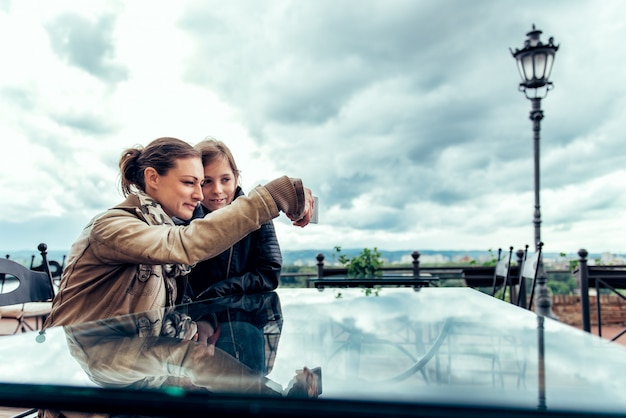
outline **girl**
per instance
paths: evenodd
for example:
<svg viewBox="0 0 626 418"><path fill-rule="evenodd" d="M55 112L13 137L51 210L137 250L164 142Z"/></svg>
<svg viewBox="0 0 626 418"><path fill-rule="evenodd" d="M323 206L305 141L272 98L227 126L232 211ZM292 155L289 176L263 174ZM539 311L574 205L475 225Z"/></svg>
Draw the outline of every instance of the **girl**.
<svg viewBox="0 0 626 418"><path fill-rule="evenodd" d="M204 299L232 294L255 293L274 290L278 287L282 261L282 256L272 220L270 220L217 256L199 263L192 269L188 276L188 296L193 300ZM222 142L212 139L208 139L196 144L195 148L201 152L204 171L204 180L202 188L204 198L195 210L193 219L203 218L208 214L225 208L237 199L245 195L239 185L239 170L230 149Z"/></svg>

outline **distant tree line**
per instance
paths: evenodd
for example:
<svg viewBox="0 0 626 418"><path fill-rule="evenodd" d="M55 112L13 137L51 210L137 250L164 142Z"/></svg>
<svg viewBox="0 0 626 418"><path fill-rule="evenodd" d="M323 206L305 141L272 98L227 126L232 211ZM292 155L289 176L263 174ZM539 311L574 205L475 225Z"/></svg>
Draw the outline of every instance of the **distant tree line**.
<svg viewBox="0 0 626 418"><path fill-rule="evenodd" d="M348 268L348 277L364 277L379 274L378 269L384 265L380 252L375 246L373 249L365 248L357 256L349 257L342 252L341 247L335 246L332 255L332 259L337 261L344 267ZM553 295L569 295L576 294L578 290L578 285L572 272L579 261L575 260L569 262L569 270L550 270L550 266L546 265L547 280L546 284ZM306 287L307 279L317 275L317 266L309 266L283 265L281 276L281 287ZM421 267L428 267L432 268L441 267L495 266L497 259L494 253L490 249L491 259L480 263L472 259L461 262L421 263ZM454 287L463 286L463 281L459 279L446 279L438 283L440 287ZM411 263L391 263L395 267L411 268ZM478 289L487 292L492 289ZM512 265L516 265L516 261L512 261Z"/></svg>

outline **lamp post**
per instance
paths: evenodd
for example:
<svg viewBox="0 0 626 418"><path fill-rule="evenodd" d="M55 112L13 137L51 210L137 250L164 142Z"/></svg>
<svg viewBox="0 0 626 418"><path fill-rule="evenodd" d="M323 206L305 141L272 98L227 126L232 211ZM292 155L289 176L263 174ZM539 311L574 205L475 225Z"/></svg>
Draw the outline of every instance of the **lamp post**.
<svg viewBox="0 0 626 418"><path fill-rule="evenodd" d="M533 216L535 250L538 251L541 244L540 181L540 168L539 161L540 149L539 145L540 133L540 122L543 118L543 112L541 108L541 101L553 87L553 83L549 79L558 45L554 45L554 41L551 36L546 45L540 41L541 30L536 30L534 23L531 31L527 33L527 38L522 49L509 50L517 62L518 69L522 80L518 87L531 102L530 118L533 123L534 179L534 218ZM540 260L537 282L537 289L536 312L541 316L555 317L551 309L551 302L546 283L546 276L542 260Z"/></svg>

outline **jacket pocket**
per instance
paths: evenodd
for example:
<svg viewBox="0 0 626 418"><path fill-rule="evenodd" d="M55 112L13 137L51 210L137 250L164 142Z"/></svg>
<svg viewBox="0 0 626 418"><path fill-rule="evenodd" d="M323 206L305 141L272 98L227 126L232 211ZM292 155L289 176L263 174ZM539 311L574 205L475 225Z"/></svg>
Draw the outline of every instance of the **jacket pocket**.
<svg viewBox="0 0 626 418"><path fill-rule="evenodd" d="M136 273L131 285L128 290L129 294L140 296L146 296L155 295L158 291L163 281L162 274L162 269L160 265L144 265L139 265Z"/></svg>

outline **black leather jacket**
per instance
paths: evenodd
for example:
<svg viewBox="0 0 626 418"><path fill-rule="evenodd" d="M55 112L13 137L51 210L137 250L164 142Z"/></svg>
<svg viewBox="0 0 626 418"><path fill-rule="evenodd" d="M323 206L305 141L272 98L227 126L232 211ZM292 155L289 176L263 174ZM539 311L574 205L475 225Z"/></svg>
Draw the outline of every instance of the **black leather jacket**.
<svg viewBox="0 0 626 418"><path fill-rule="evenodd" d="M242 294L257 293L274 290L278 287L282 261L282 256L272 221L262 225L260 229L252 232L223 253L213 258L198 263L191 271L188 276L187 295L192 301L234 294ZM203 216L210 211L200 204L194 213L192 220ZM235 194L235 199L239 196L243 195L243 191L238 187Z"/></svg>

